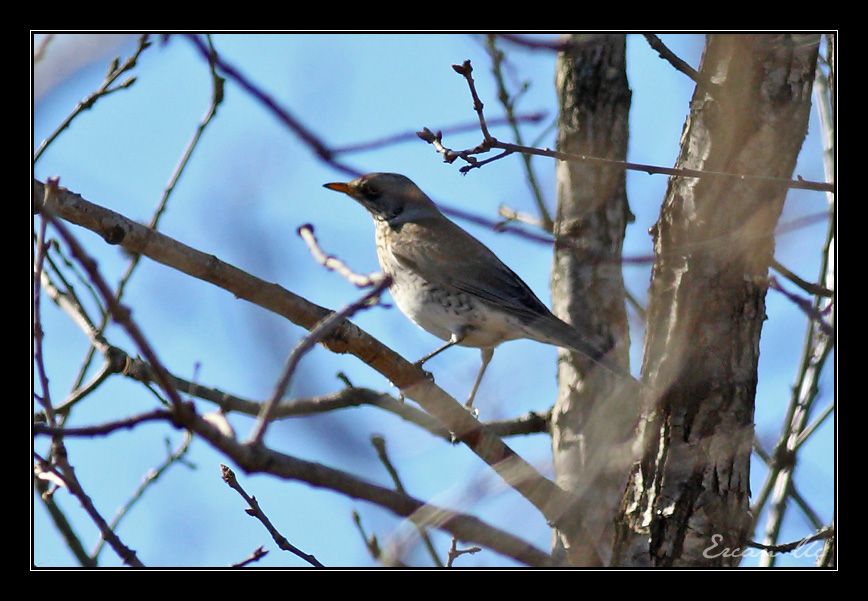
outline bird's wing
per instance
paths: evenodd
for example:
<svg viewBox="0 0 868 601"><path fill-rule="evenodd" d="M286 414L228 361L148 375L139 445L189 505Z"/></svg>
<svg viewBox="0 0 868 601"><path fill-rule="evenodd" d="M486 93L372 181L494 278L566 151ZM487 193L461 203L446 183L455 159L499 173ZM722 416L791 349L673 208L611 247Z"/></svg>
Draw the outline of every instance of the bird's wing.
<svg viewBox="0 0 868 601"><path fill-rule="evenodd" d="M392 245L392 253L401 265L416 272L426 280L437 286L473 295L527 321L534 321L552 314L518 275L502 262L484 245L455 224L445 220L424 219L404 226L408 231L401 231L402 237L413 240L412 244ZM443 240L450 241L444 245Z"/></svg>

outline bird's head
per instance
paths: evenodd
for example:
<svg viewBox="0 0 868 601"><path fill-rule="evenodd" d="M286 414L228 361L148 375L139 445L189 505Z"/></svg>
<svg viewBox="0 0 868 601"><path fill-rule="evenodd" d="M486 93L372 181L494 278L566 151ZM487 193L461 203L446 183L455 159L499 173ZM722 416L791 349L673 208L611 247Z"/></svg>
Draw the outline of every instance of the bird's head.
<svg viewBox="0 0 868 601"><path fill-rule="evenodd" d="M386 221L393 225L409 222L440 213L433 202L408 178L402 175L393 173L369 173L347 183L331 183L323 184L326 188L347 194L357 201L369 211L374 219Z"/></svg>

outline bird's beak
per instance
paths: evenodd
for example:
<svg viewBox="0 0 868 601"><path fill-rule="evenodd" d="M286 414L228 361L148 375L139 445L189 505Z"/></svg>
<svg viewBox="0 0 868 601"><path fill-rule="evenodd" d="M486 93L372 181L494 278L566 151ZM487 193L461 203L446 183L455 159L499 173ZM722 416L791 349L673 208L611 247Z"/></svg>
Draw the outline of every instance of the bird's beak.
<svg viewBox="0 0 868 601"><path fill-rule="evenodd" d="M346 183L328 183L324 184L325 189L326 188L349 195L351 195L351 187Z"/></svg>

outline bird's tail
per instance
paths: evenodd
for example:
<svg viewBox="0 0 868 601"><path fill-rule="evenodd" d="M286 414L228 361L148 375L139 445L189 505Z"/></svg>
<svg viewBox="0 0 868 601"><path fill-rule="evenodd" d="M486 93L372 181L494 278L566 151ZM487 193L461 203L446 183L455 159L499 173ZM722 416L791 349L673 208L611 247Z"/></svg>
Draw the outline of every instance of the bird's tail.
<svg viewBox="0 0 868 601"><path fill-rule="evenodd" d="M553 345L582 354L616 375L633 380L635 380L629 372L615 361L610 350L605 348L600 344L581 334L570 325L553 315L549 315L545 318L540 319L525 327L527 336L537 341Z"/></svg>

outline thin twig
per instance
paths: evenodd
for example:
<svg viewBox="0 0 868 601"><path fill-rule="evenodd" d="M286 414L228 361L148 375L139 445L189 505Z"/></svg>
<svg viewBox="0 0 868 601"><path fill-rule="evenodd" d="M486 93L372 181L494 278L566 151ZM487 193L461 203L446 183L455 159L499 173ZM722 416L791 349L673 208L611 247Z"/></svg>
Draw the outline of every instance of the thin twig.
<svg viewBox="0 0 868 601"><path fill-rule="evenodd" d="M46 234L47 222L44 217L40 222L39 232L36 243L32 295L33 323L32 321L33 353L42 394L36 397L45 412L48 422L52 425L56 424L53 406L51 402L48 377L44 362L43 344L44 334L41 322L41 279L46 251ZM57 186L47 185L45 189L45 201L49 200L56 194Z"/></svg>
<svg viewBox="0 0 868 601"><path fill-rule="evenodd" d="M759 549L775 554L780 553L788 553L812 542L820 540L827 540L835 536L835 530L833 526L828 526L819 530L813 534L799 540L784 544L768 545L752 541L746 543L748 547Z"/></svg>
<svg viewBox="0 0 868 601"><path fill-rule="evenodd" d="M313 555L305 553L290 543L273 525L267 516L262 510L255 497L249 495L241 486L238 482L234 472L228 466L221 464L221 469L222 477L229 487L236 491L247 502L249 509L245 511L249 515L259 520L267 530L274 540L278 547L295 555L314 567L325 567Z"/></svg>
<svg viewBox="0 0 868 601"><path fill-rule="evenodd" d="M266 551L262 545L256 549L245 559L239 562L233 564L229 567L236 568L242 568L247 566L258 561L268 554L267 549Z"/></svg>
<svg viewBox="0 0 868 601"><path fill-rule="evenodd" d="M306 243L311 254L316 261L327 269L336 272L342 276L355 286L360 288L364 288L377 285L381 280L383 276L380 272L375 272L365 275L356 273L341 260L333 255L328 254L323 251L319 245L314 233L314 226L311 224L304 224L297 229L297 233Z"/></svg>
<svg viewBox="0 0 868 601"><path fill-rule="evenodd" d="M169 411L162 409L155 410L120 420L108 422L93 426L73 427L57 428L42 424L33 424L33 435L41 435L71 437L93 437L106 436L122 429L131 429L140 424L155 421L171 421L172 415Z"/></svg>
<svg viewBox="0 0 868 601"><path fill-rule="evenodd" d="M263 406L249 440L251 444L260 444L273 416L274 410L287 389L298 364L305 354L348 318L360 310L371 306L391 284L392 280L390 276L384 274L379 282L359 299L326 317L305 336L301 340L292 350L288 357L283 371L270 398Z"/></svg>
<svg viewBox="0 0 868 601"><path fill-rule="evenodd" d="M790 292L783 288L774 276L768 278L769 284L769 288L779 292L792 302L813 321L822 332L829 337L833 336L833 329L824 316L821 310L810 300L799 296Z"/></svg>
<svg viewBox="0 0 868 601"><path fill-rule="evenodd" d="M206 36L209 49L209 65L212 86L210 104L205 114L197 126L195 131L184 150L169 179L148 225L149 229L156 230L167 207L168 203L198 144L205 130L217 113L218 108L223 101L225 80L217 74L215 64L216 51L212 43L211 36ZM141 254L133 254L115 289L114 296L117 302L121 301L127 286L141 259ZM83 380L93 358L94 348L90 347L75 380L74 389L79 388ZM110 314L108 310L103 310L97 332L102 334L109 321Z"/></svg>
<svg viewBox="0 0 868 601"><path fill-rule="evenodd" d="M125 545L109 526L101 515L96 509L92 501L82 488L71 466L67 463L60 469L50 464L43 458L36 453L33 453L41 470L50 472L62 481L69 492L78 499L82 507L96 525L107 542L126 564L132 567L144 567L134 551Z"/></svg>
<svg viewBox="0 0 868 601"><path fill-rule="evenodd" d="M452 69L457 73L463 76L468 84L473 102L473 107L478 116L480 128L484 141L490 143L497 140L490 134L483 112L484 106L476 90L475 82L472 76L473 67L470 60L466 59L462 65L453 64Z"/></svg>
<svg viewBox="0 0 868 601"><path fill-rule="evenodd" d="M717 86L683 60L668 48L656 34L643 34L649 45L657 52L660 57L670 63L671 66L688 77L707 91L713 90Z"/></svg>
<svg viewBox="0 0 868 601"><path fill-rule="evenodd" d="M754 527L764 506L774 489L776 475L780 474L787 462L782 462L773 458L755 438L753 448L757 455L765 464L771 468L764 485L751 508L751 512L754 517ZM785 494L786 496L792 498L804 515L814 528L820 529L823 523L816 511L810 505L791 480Z"/></svg>
<svg viewBox="0 0 868 601"><path fill-rule="evenodd" d="M483 105L478 95L472 75L472 67L468 59L461 65L452 65L453 70L463 76L467 82L480 123L483 140L477 147L465 150L454 150L442 145L442 138L424 127L417 135L428 143L435 145L435 149L450 163L459 157L469 163L459 169L464 174L495 159L489 160L483 163L474 156L494 149L531 155L544 156L566 161L603 165L648 173L692 178L719 177L748 181L756 180L779 184L787 188L802 189L835 193L835 187L833 183L811 181L800 179L792 180L762 175L733 173L658 166L557 151L547 148L538 148L499 141L489 134L483 113ZM506 156L505 152L495 158Z"/></svg>
<svg viewBox="0 0 868 601"><path fill-rule="evenodd" d="M80 388L72 391L67 397L55 410L62 415L68 414L72 407L85 398L96 389L111 375L117 372L110 361L105 361L100 369L91 380Z"/></svg>
<svg viewBox="0 0 868 601"><path fill-rule="evenodd" d="M385 440L382 435L373 435L370 440L376 451L379 459L386 469L395 485L397 491L406 494L406 491L396 469L388 456ZM441 567L444 565L437 552L434 546L427 529L420 525L415 525L424 544L436 567Z"/></svg>
<svg viewBox="0 0 868 601"><path fill-rule="evenodd" d="M77 534L74 531L66 516L55 501L53 495L48 493L48 483L41 479L37 478L35 483L39 496L62 538L66 543L73 555L82 567L90 568L97 567L97 563L93 558L89 556Z"/></svg>
<svg viewBox="0 0 868 601"><path fill-rule="evenodd" d="M483 550L479 547L475 546L463 549L457 549L458 539L453 536L451 540L450 549L449 548L446 567L452 568L455 560L459 557L466 554L474 554Z"/></svg>
<svg viewBox="0 0 868 601"><path fill-rule="evenodd" d="M821 413L816 419L801 431L795 443L795 448L797 449L803 445L810 437L825 421L835 410L836 406L835 402L833 400Z"/></svg>
<svg viewBox="0 0 868 601"><path fill-rule="evenodd" d="M376 535L372 533L369 537L366 533L361 522L361 518L357 510L352 510L352 517L357 530L362 538L368 552L375 561L383 562L383 554ZM396 559L392 559L386 564L390 567L407 567L404 563Z"/></svg>
<svg viewBox="0 0 868 601"><path fill-rule="evenodd" d="M265 92L238 69L218 56L214 56L197 35L189 33L186 37L191 41L201 55L218 67L223 74L234 81L258 101L265 106L285 125L299 137L306 145L312 149L319 158L334 168L355 177L359 175L359 171L335 160L333 151L316 135L299 120L287 110L279 105L270 95Z"/></svg>
<svg viewBox="0 0 868 601"><path fill-rule="evenodd" d="M823 286L809 282L801 278L776 260L773 257L770 263L770 267L789 280L801 288L806 292L813 295L830 298L834 298L834 291L828 289Z"/></svg>
<svg viewBox="0 0 868 601"><path fill-rule="evenodd" d="M123 63L119 65L119 59L115 58L112 62L101 86L94 92L78 103L74 109L54 131L42 142L34 155L33 162L37 162L44 152L63 131L83 112L90 109L99 99L109 95L116 91L128 88L136 82L136 76L131 77L114 87L111 86L119 77L133 68L143 50L149 46L148 33L140 36L137 48L134 54Z"/></svg>
<svg viewBox="0 0 868 601"><path fill-rule="evenodd" d="M177 463L184 463L190 468L196 467L183 459L189 449L193 439L192 434L188 431L177 449L172 450L168 438L166 439L167 457L159 466L149 471L127 501L118 509L109 525L112 530L116 530L123 519L143 496L146 491L172 466ZM105 541L101 536L90 555L96 561L104 547Z"/></svg>
<svg viewBox="0 0 868 601"><path fill-rule="evenodd" d="M504 58L503 52L497 48L495 35L491 34L487 36L486 48L491 59L492 65L492 70L498 90L498 98L504 109L516 143L523 145L524 143L518 121L514 113L515 99L511 100L507 90L502 70L502 65ZM521 154L528 184L537 207L542 228L549 233L553 231L553 222L532 166L532 156Z"/></svg>
<svg viewBox="0 0 868 601"><path fill-rule="evenodd" d="M416 131L408 131L363 142L334 147L330 150L334 155L347 154L374 150L402 143L415 141L417 137ZM505 125L512 125L513 121L517 123L537 123L545 119L546 115L545 111L538 111L488 119L489 126L494 127ZM475 131L480 127L477 121L437 128L445 134L457 134Z"/></svg>
<svg viewBox="0 0 868 601"><path fill-rule="evenodd" d="M58 241L53 239L46 257L47 264L63 285L65 289L64 293L76 306L84 319L93 327L93 321L86 309L83 301L79 296L75 287L65 276L59 265L55 261L52 255L56 255L66 269L72 272L91 297L97 310L102 314L103 310L102 302L98 294L85 275L77 265L64 255Z"/></svg>
<svg viewBox="0 0 868 601"><path fill-rule="evenodd" d="M39 63L44 57L50 44L55 38L55 34L45 34L41 40L39 44L34 51L33 56L33 64L35 65Z"/></svg>

